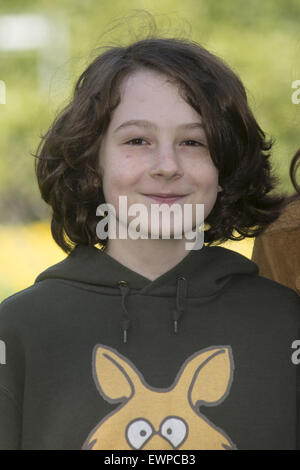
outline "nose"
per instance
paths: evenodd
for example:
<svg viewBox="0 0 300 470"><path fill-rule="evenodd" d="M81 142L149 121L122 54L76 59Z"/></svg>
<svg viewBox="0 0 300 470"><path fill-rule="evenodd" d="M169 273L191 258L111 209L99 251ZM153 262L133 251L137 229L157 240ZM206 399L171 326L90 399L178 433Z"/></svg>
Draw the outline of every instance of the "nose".
<svg viewBox="0 0 300 470"><path fill-rule="evenodd" d="M158 176L162 176L168 179L172 178L177 177L177 178L183 175L183 170L178 159L176 153L173 148L168 147L163 149L158 149L154 159L153 167L152 165L150 172L150 175L154 177Z"/></svg>
<svg viewBox="0 0 300 470"><path fill-rule="evenodd" d="M165 439L161 436L157 434L155 434L147 443L143 448L143 450L173 450L173 448L171 444Z"/></svg>

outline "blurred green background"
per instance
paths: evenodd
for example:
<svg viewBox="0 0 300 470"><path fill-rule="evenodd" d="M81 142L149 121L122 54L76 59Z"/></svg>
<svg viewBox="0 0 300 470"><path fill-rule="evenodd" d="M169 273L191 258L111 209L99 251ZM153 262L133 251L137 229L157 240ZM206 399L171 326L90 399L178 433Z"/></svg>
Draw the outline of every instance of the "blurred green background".
<svg viewBox="0 0 300 470"><path fill-rule="evenodd" d="M50 210L41 199L34 173L34 157L30 154L35 151L42 133L46 131L57 113L70 99L75 80L97 53L96 47L107 45L124 45L141 38L154 19L159 35L187 37L200 43L219 56L240 76L247 90L250 105L262 129L276 140L272 160L274 171L281 178L277 191L293 192L289 177L289 164L294 153L300 145L299 128L300 106L292 103L292 81L300 79L300 0L223 0L219 2L208 0L115 1L101 0L0 0L0 80L6 84L5 104L0 105L0 300L32 284L39 273L67 256L52 240L50 230ZM240 242L230 242L227 246L251 258L253 239Z"/></svg>

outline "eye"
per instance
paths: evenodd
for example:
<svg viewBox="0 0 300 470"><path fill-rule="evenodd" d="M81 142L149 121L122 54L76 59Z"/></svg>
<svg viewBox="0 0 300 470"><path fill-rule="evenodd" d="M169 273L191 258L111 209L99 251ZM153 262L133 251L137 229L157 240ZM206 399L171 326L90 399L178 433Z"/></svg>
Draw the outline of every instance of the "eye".
<svg viewBox="0 0 300 470"><path fill-rule="evenodd" d="M187 429L188 431L187 424L180 418L175 417L171 417L165 419L161 426L160 431L161 435L165 437L173 446L176 449L185 439L187 435Z"/></svg>
<svg viewBox="0 0 300 470"><path fill-rule="evenodd" d="M135 142L140 142L142 141L147 142L144 139L140 138L134 138L127 142L126 143L126 144L131 145L139 145ZM205 147L203 146L205 145L200 142L193 140L187 140L183 142L186 143L186 142L196 144L191 146L200 146ZM135 143L133 143L134 141ZM188 146L190 146L189 144Z"/></svg>
<svg viewBox="0 0 300 470"><path fill-rule="evenodd" d="M153 428L151 424L147 420L143 419L138 419L128 424L126 431L127 440L131 446L135 449L140 449L150 437L153 433Z"/></svg>
<svg viewBox="0 0 300 470"><path fill-rule="evenodd" d="M197 146L203 146L205 145L197 141L192 140L188 140L183 142L191 142L195 144L197 144Z"/></svg>
<svg viewBox="0 0 300 470"><path fill-rule="evenodd" d="M133 139L129 140L131 141L126 142L126 144L131 145L131 142L141 141L144 140L145 143L145 140L144 139L140 138L135 138ZM134 143L133 145L135 145Z"/></svg>

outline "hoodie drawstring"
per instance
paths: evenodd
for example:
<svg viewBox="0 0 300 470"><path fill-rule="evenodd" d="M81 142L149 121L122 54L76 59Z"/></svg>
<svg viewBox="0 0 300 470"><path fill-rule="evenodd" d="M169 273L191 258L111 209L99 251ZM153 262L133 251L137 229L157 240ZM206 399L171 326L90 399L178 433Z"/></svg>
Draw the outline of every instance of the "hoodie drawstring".
<svg viewBox="0 0 300 470"><path fill-rule="evenodd" d="M185 309L185 304L187 293L187 280L183 277L177 277L176 303L176 307L173 311L173 315L174 331L176 334L178 331L178 321L183 314ZM130 326L130 320L128 312L126 308L125 301L126 296L130 293L130 289L127 281L120 280L117 284L121 291L122 299L121 298L123 312L121 322L121 327L123 335L123 342L127 344L127 331Z"/></svg>
<svg viewBox="0 0 300 470"><path fill-rule="evenodd" d="M129 287L127 281L120 281L119 280L118 285L121 291L122 297L122 304L123 312L121 322L121 326L123 334L123 342L127 344L127 331L129 328L130 324L130 320L128 312L125 305L125 299L129 292Z"/></svg>
<svg viewBox="0 0 300 470"><path fill-rule="evenodd" d="M174 333L178 333L178 321L184 312L185 307L185 303L187 292L187 282L185 278L184 277L181 277L177 278L177 284L176 303L176 307L173 311L173 312Z"/></svg>

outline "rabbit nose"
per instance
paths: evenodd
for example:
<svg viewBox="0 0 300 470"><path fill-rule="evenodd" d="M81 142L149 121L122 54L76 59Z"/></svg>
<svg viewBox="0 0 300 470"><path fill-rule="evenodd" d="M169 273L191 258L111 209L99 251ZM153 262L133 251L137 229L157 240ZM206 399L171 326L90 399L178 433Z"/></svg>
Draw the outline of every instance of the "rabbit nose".
<svg viewBox="0 0 300 470"><path fill-rule="evenodd" d="M143 450L173 450L173 446L165 439L161 436L157 434L151 438L143 448Z"/></svg>

